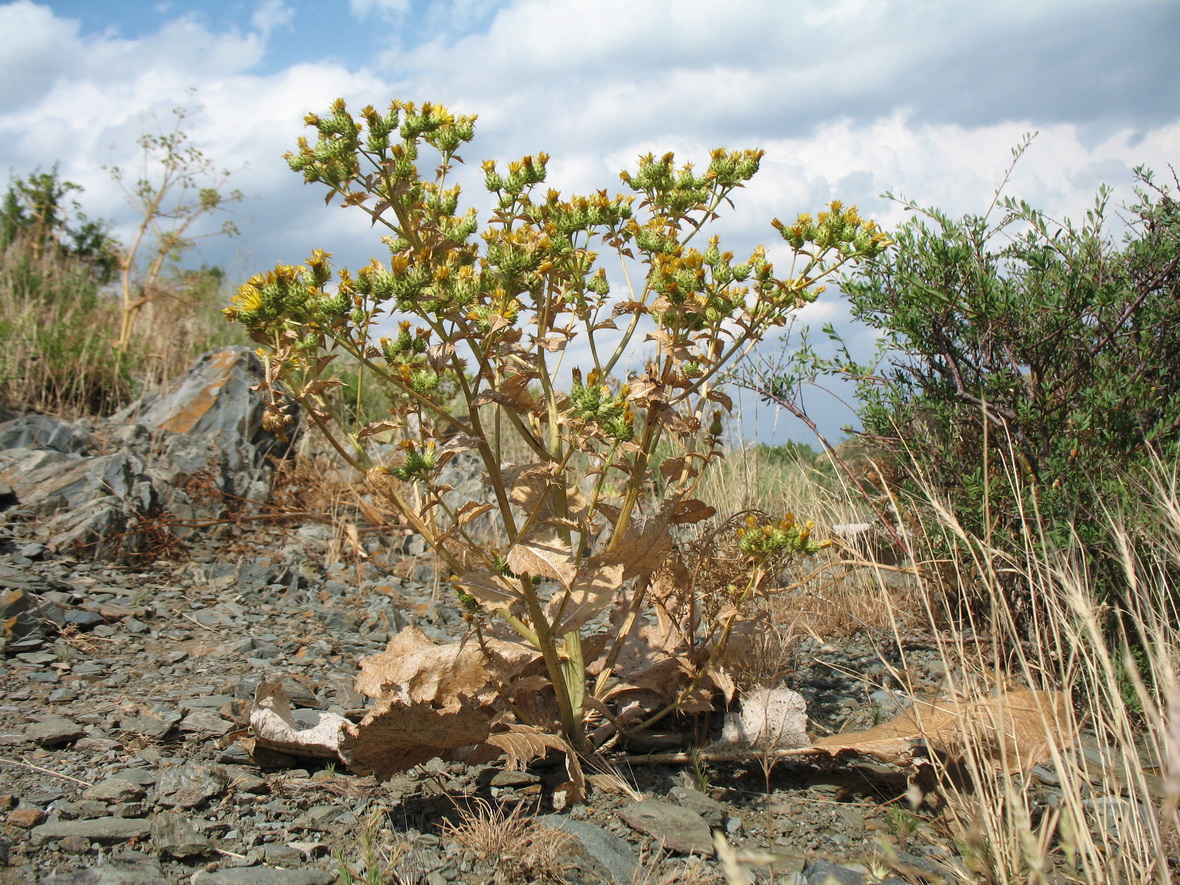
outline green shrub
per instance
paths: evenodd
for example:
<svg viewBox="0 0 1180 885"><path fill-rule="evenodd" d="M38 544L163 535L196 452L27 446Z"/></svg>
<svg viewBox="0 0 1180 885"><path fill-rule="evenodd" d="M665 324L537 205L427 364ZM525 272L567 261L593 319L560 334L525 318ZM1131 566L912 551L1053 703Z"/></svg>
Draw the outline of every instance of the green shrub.
<svg viewBox="0 0 1180 885"><path fill-rule="evenodd" d="M1137 170L1137 203L1126 210L1127 228L1120 247L1111 241L1107 190L1101 191L1083 223L1055 222L1023 201L1000 199L1001 219L971 215L959 219L907 202L915 216L892 235L896 247L843 284L855 316L882 336L887 363L883 372L853 363L842 348L839 360L822 360L808 349L791 371L763 381L765 393L779 399L791 398L801 382L818 371L840 372L857 380L864 441L885 451L899 468L903 490L948 501L966 532L1022 561L1046 549L1068 550L1075 539L1094 554L1094 584L1112 600L1125 577L1108 526L1113 511L1131 528L1152 517L1145 477L1154 461L1175 467L1180 440L1180 203L1145 170ZM1023 610L1031 616L1037 600L1026 597Z"/></svg>

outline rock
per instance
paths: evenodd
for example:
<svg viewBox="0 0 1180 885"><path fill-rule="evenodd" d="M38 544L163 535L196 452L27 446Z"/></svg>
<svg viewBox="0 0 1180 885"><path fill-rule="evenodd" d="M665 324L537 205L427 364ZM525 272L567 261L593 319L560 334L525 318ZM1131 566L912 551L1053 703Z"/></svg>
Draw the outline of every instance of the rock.
<svg viewBox="0 0 1180 885"><path fill-rule="evenodd" d="M84 798L112 803L136 802L144 798L146 794L145 788L140 785L115 776L99 782L90 787L83 792Z"/></svg>
<svg viewBox="0 0 1180 885"><path fill-rule="evenodd" d="M805 867L802 874L807 885L866 885L870 879L864 873L846 866L834 864L826 860L818 860L810 863Z"/></svg>
<svg viewBox="0 0 1180 885"><path fill-rule="evenodd" d="M161 773L157 785L158 803L168 807L192 808L224 792L227 780L226 772L223 768L200 764L190 763L165 770Z"/></svg>
<svg viewBox="0 0 1180 885"><path fill-rule="evenodd" d="M150 823L146 820L140 819L109 817L52 822L41 825L31 831L31 840L34 846L47 842L72 838L83 839L104 844L146 839L150 834Z"/></svg>
<svg viewBox="0 0 1180 885"><path fill-rule="evenodd" d="M700 791L684 787L675 787L670 792L671 797L681 806L695 812L701 816L710 827L720 827L727 816L725 806Z"/></svg>
<svg viewBox="0 0 1180 885"><path fill-rule="evenodd" d="M806 700L797 692L782 688L756 687L746 694L741 703L741 710L727 714L723 724L722 736L717 746L736 746L767 747L775 749L791 749L811 746L811 741L806 733L807 715Z"/></svg>
<svg viewBox="0 0 1180 885"><path fill-rule="evenodd" d="M213 843L206 837L195 830L182 815L174 813L161 813L151 821L151 833L154 846L160 854L181 859L208 854L214 849Z"/></svg>
<svg viewBox="0 0 1180 885"><path fill-rule="evenodd" d="M20 808L13 811L8 815L7 822L9 825L28 830L33 828L45 822L47 815L42 809L34 807Z"/></svg>
<svg viewBox="0 0 1180 885"><path fill-rule="evenodd" d="M201 871L192 876L191 885L331 885L337 881L336 872L316 869L286 869L263 867L240 867L210 871Z"/></svg>
<svg viewBox="0 0 1180 885"><path fill-rule="evenodd" d="M712 854L714 850L710 828L699 814L691 810L659 800L652 799L639 802L623 809L619 815L628 825L655 838L665 850L683 854Z"/></svg>
<svg viewBox="0 0 1180 885"><path fill-rule="evenodd" d="M231 723L212 710L197 710L187 714L180 722L178 728L181 733L211 736L220 736L225 734L232 728Z"/></svg>
<svg viewBox="0 0 1180 885"><path fill-rule="evenodd" d="M606 882L618 882L627 883L635 881L638 868L638 861L630 845L623 839L593 824L559 815L545 815L538 818L537 823L560 831L570 837L570 844L563 850L562 867L575 867Z"/></svg>
<svg viewBox="0 0 1180 885"><path fill-rule="evenodd" d="M85 731L82 726L71 720L63 718L51 718L28 726L25 730L26 738L44 747L56 747L72 743L85 736Z"/></svg>
<svg viewBox="0 0 1180 885"><path fill-rule="evenodd" d="M64 873L59 873L40 879L41 885L159 885L169 880L159 862L153 858L129 852L100 865Z"/></svg>
<svg viewBox="0 0 1180 885"><path fill-rule="evenodd" d="M250 347L238 346L203 353L182 377L164 394L148 397L130 411L138 423L182 434L203 434L239 438L256 447L260 454L281 453L287 444L262 428L264 400L253 388L265 380L265 372L261 361Z"/></svg>
<svg viewBox="0 0 1180 885"><path fill-rule="evenodd" d="M35 414L23 416L0 424L0 449L34 448L39 449L48 449L65 454L81 454L96 450L99 446L97 439L90 433L76 426L46 415Z"/></svg>

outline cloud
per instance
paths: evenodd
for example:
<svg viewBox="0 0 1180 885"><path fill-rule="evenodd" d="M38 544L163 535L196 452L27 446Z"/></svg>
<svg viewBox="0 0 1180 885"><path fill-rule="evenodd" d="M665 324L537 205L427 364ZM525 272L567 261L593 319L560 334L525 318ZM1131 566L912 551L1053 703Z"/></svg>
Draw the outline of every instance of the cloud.
<svg viewBox="0 0 1180 885"><path fill-rule="evenodd" d="M777 263L787 254L769 223L841 198L889 227L905 217L902 207L879 197L888 190L956 214L985 211L1024 132L1041 131L1013 174L1008 191L1058 216L1083 214L1103 181L1120 187L1115 201L1130 199L1131 168L1141 161L1164 172L1180 146L1180 74L1168 36L1180 30L1180 5L1156 0L998 1L985 4L948 4L939 0L844 0L830 2L736 0L723 8L711 0L603 0L590 4L573 0L351 0L352 19L338 15L330 32L292 0L254 1L237 27L216 26L172 3L174 18L136 39L91 29L28 0L0 4L0 30L22 37L0 46L0 74L11 87L0 96L0 165L22 175L60 159L62 175L85 186L82 203L92 217L113 218L124 234L136 223L101 165L136 163L135 138L163 122L194 85L205 110L186 121L190 136L248 196L235 214L244 234L239 242L208 241L199 258L242 276L281 262L299 262L316 246L335 252L340 264L360 265L383 249L362 213L323 206L322 190L302 186L281 157L305 131L302 117L343 95L354 109L396 98L443 101L459 112L479 114L476 143L465 151L470 197L478 203L479 161L548 151L552 184L567 193L622 189L616 174L643 153L675 151L679 159L705 163L713 146L765 148L762 170L719 223L727 247L740 254L765 241ZM846 314L833 291L806 314L845 327Z"/></svg>
<svg viewBox="0 0 1180 885"><path fill-rule="evenodd" d="M262 34L264 41L268 38L272 31L279 27L290 26L294 19L294 10L281 0L264 0L256 8L251 17L251 24L253 28Z"/></svg>

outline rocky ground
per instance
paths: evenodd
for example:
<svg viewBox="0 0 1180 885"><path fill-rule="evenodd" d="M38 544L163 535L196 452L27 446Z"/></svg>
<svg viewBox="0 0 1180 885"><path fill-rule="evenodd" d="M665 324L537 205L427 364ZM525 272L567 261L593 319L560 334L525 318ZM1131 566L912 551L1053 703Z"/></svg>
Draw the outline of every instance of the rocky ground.
<svg viewBox="0 0 1180 885"><path fill-rule="evenodd" d="M425 883L519 881L658 883L724 881L712 834L721 831L735 850L760 854L756 880L794 883L940 881L963 866L953 847L906 806L907 771L880 764L736 761L648 762L629 756L591 775L588 801L556 812L551 796L565 769L535 765L525 772L434 761L383 783L323 763L249 751L247 721L256 686L265 678L281 678L295 706L359 717L367 700L352 690L360 659L383 650L390 635L411 622L439 640L460 634L464 623L423 562L388 550L365 561L332 562L333 528L322 522L241 512L232 520L206 512L188 464L213 448L230 453L211 480L258 494L274 492L251 454L197 426L175 427L175 412L142 423L142 412L112 424L68 427L27 420L0 428L0 588L4 605L3 699L0 703L0 883L229 883L294 885L356 880ZM873 725L909 702L886 687L900 660L897 645L867 636L834 643L802 638L791 647L785 683L807 697L810 729L818 734ZM119 509L130 495L141 502L161 501L203 527L178 544ZM933 696L945 677L938 656L916 636L904 655L910 685ZM105 475L102 493L85 497L86 476ZM1039 789L1052 802L1052 771L1042 768ZM110 496L114 456L125 491Z"/></svg>

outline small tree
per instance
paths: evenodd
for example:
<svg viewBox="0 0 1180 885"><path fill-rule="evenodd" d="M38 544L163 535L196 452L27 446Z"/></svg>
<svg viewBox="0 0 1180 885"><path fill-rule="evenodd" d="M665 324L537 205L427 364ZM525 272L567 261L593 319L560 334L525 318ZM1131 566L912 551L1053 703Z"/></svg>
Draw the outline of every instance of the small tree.
<svg viewBox="0 0 1180 885"><path fill-rule="evenodd" d="M502 167L489 160L481 168L495 207L482 232L475 209L459 210L460 188L448 180L461 147L474 137L474 120L437 105L394 102L384 114L368 106L355 119L341 99L325 114L306 117L318 137L287 156L292 168L385 228L388 259L334 274L327 252L315 251L304 266L281 265L248 281L226 311L269 350L270 427L289 422L275 381L281 379L348 462L358 468L444 560L490 660L501 665L537 654L543 661L543 691L519 670L498 673L501 710L547 731L551 706L563 738L577 751L587 748L586 718L607 719L612 729L649 724L721 683L727 644L768 574L789 557L819 550L806 521L752 519L739 530L744 572L706 600L695 596L672 541L677 527L707 519L715 512L695 495L701 475L720 455L721 418L731 403L719 384L764 334L818 294L817 282L847 263L879 254L888 241L852 209L836 203L818 217L774 224L794 254L788 276L778 277L762 246L740 261L714 238L692 245L717 212L757 172L762 152L715 150L705 171L649 155L621 179L639 196L563 196L543 186L549 157L540 153ZM390 418L357 428L327 393L335 385L328 364L343 352L397 396ZM483 500L457 500L442 470L464 451L477 456L489 493ZM656 664L665 669L658 690L672 694L639 725L633 680ZM640 662L622 652L654 608L666 630ZM599 248L618 260L624 293L614 299ZM396 460L375 460L367 447L390 434L398 443ZM623 357L641 340L651 348L644 366L626 367ZM504 437L515 437L524 463L507 463ZM432 176L421 176L418 163L426 149L437 155ZM379 337L392 312L411 315L388 336ZM512 629L514 645L486 619L491 614ZM604 632L593 624L612 608L615 628ZM679 450L656 456L665 437ZM438 395L445 380L459 402ZM566 359L580 363L563 377Z"/></svg>
<svg viewBox="0 0 1180 885"><path fill-rule="evenodd" d="M224 210L243 199L241 191L224 191L231 172L217 169L209 158L191 142L181 125L195 110L191 105L174 108L175 123L171 131L143 135L138 142L142 150L139 175L133 184L128 184L123 169L111 166L108 171L121 186L129 202L140 214L141 220L122 259L120 288L122 315L116 348L123 351L128 347L139 315L147 304L163 296L175 297L184 287L165 284L164 274L197 240L217 236L236 236L239 230L232 221L226 220L215 230L194 235L193 229L204 216Z"/></svg>
<svg viewBox="0 0 1180 885"><path fill-rule="evenodd" d="M15 178L6 193L0 211L0 249L7 249L19 240L24 240L30 249L34 260L60 256L78 259L93 269L97 282L101 284L111 281L118 264L119 245L110 235L106 222L90 220L81 210L77 201L69 198L70 193L82 191L81 185L60 179L56 163L49 173L36 171L24 178Z"/></svg>

